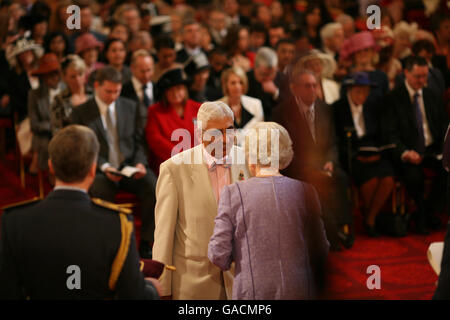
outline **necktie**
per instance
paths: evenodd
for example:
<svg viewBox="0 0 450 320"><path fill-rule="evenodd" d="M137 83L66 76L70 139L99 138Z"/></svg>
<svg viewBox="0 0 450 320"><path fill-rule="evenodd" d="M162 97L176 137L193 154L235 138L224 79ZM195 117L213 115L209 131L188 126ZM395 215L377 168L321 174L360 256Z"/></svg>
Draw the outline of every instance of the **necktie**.
<svg viewBox="0 0 450 320"><path fill-rule="evenodd" d="M146 93L147 84L144 84L142 88L143 92L143 102L146 107L147 107L151 104L151 100L150 99Z"/></svg>
<svg viewBox="0 0 450 320"><path fill-rule="evenodd" d="M119 145L119 140L117 130L112 121L111 112L108 106L105 116L107 133L109 148L109 157L108 162L115 168L119 168L120 164L122 161L122 156L120 152Z"/></svg>
<svg viewBox="0 0 450 320"><path fill-rule="evenodd" d="M314 116L314 110L312 107L308 109L307 114L307 119L310 130L312 136L314 141L315 141L315 133Z"/></svg>
<svg viewBox="0 0 450 320"><path fill-rule="evenodd" d="M423 153L425 150L425 142L423 126L423 116L422 112L420 108L419 99L420 94L416 92L414 95L414 102L416 118L418 133L417 149L418 153Z"/></svg>

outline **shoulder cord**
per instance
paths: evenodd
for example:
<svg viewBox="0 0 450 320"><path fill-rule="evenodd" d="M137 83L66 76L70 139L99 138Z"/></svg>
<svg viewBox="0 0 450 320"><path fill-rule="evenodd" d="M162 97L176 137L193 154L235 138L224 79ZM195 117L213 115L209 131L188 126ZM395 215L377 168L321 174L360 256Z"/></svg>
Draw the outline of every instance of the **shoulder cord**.
<svg viewBox="0 0 450 320"><path fill-rule="evenodd" d="M110 290L114 291L116 286L117 281L122 270L123 266L128 254L133 228L133 223L128 220L126 214L121 213L119 214L121 226L121 240L119 248L115 258L112 265L111 270L109 281L109 286Z"/></svg>
<svg viewBox="0 0 450 320"><path fill-rule="evenodd" d="M251 279L252 283L253 295L253 300L255 300L255 289L253 275L251 261L250 251L249 242L247 234L247 229L244 211L245 213L244 206L241 191L238 183L236 185L238 189L241 203L242 209L243 219L245 230L245 234L247 245L249 260L249 264Z"/></svg>

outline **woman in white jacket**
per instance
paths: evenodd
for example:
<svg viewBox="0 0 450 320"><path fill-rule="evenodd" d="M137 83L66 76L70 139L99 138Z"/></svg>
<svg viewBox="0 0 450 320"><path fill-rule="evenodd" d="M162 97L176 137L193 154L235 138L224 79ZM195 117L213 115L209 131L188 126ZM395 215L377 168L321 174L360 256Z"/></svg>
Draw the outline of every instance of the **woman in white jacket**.
<svg viewBox="0 0 450 320"><path fill-rule="evenodd" d="M245 71L239 67L233 67L223 71L221 78L223 96L220 100L226 103L232 110L234 114L234 126L239 133L237 135L238 145L243 135L243 131L254 127L256 123L264 121L264 114L261 100L245 95L248 89L248 80Z"/></svg>

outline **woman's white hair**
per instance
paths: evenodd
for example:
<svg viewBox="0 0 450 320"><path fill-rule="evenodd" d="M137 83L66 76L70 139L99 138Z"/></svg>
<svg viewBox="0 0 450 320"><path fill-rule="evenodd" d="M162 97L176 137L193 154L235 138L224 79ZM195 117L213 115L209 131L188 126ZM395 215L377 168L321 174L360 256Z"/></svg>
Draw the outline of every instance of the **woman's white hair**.
<svg viewBox="0 0 450 320"><path fill-rule="evenodd" d="M216 101L212 102L206 102L202 104L197 114L197 121L199 125L203 128L203 131L207 126L208 122L211 120L218 120L226 118L231 118L234 122L234 113L228 105L221 101Z"/></svg>
<svg viewBox="0 0 450 320"><path fill-rule="evenodd" d="M273 122L258 122L253 128L248 130L245 140L245 153L248 164L257 164L264 167L268 166L275 167L281 170L287 167L291 162L294 155L292 145L292 141L286 129L277 123ZM271 141L273 139L278 139L278 140Z"/></svg>

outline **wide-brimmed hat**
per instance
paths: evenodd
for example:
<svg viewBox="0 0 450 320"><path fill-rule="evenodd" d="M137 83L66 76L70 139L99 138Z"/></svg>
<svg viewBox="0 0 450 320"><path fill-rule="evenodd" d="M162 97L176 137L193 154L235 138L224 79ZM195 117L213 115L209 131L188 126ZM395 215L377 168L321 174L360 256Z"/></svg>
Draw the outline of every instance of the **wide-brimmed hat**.
<svg viewBox="0 0 450 320"><path fill-rule="evenodd" d="M159 79L155 86L155 97L158 102L161 99L165 91L175 86L182 84L187 85L188 83L188 79L183 69L179 68L170 69L162 74Z"/></svg>
<svg viewBox="0 0 450 320"><path fill-rule="evenodd" d="M343 80L342 84L344 87L355 86L365 86L376 87L377 85L376 83L371 81L367 72L355 72Z"/></svg>
<svg viewBox="0 0 450 320"><path fill-rule="evenodd" d="M102 43L96 39L94 35L90 33L85 33L76 38L76 42L75 40L76 54L79 54L84 51L90 49L95 48L101 51L103 47Z"/></svg>
<svg viewBox="0 0 450 320"><path fill-rule="evenodd" d="M350 38L345 40L341 49L340 53L340 57L345 60L349 60L354 53L364 49L371 48L376 49L376 44L373 36L371 32L367 31L363 31L355 34L350 37Z"/></svg>
<svg viewBox="0 0 450 320"><path fill-rule="evenodd" d="M334 59L331 55L324 53L316 49L312 49L305 55L299 58L297 65L302 68L305 68L305 64L309 61L316 59L320 59L322 63L323 67L322 72L322 76L328 78L332 77L336 69L336 63Z"/></svg>
<svg viewBox="0 0 450 320"><path fill-rule="evenodd" d="M57 56L53 53L46 53L39 61L39 65L37 69L32 71L32 75L41 75L50 73L55 71L59 71L60 69L60 64Z"/></svg>
<svg viewBox="0 0 450 320"><path fill-rule="evenodd" d="M22 38L17 40L14 44L9 45L6 49L5 54L9 64L11 67L15 67L17 63L16 55L17 56L22 53L30 50L34 51L36 58L40 58L44 51L41 45L37 44L33 40L29 40L25 38Z"/></svg>

